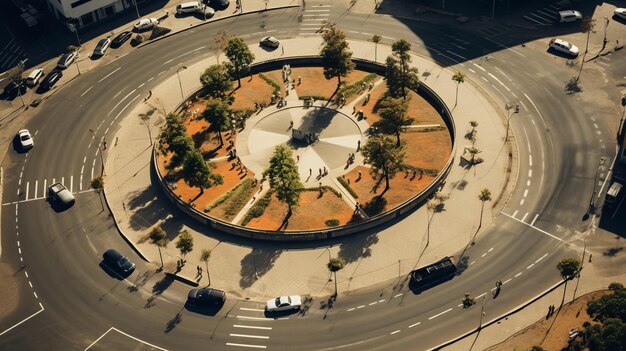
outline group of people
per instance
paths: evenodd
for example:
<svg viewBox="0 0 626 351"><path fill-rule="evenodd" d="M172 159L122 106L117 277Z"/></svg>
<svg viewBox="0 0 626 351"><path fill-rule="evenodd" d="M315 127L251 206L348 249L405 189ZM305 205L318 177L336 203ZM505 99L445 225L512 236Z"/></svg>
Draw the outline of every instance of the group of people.
<svg viewBox="0 0 626 351"><path fill-rule="evenodd" d="M350 153L348 157L347 164L346 162L346 167L348 167L352 164L354 163L355 159L355 153Z"/></svg>

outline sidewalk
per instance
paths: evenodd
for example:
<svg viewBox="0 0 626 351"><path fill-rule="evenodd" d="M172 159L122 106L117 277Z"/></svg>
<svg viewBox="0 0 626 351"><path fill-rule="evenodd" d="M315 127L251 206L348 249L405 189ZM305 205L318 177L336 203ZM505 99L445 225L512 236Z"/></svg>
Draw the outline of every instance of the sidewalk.
<svg viewBox="0 0 626 351"><path fill-rule="evenodd" d="M333 290L326 265L329 255L344 257L349 264L337 274L340 291L345 292L386 281L408 273L417 263L418 255L425 243L427 213L425 208L416 211L403 221L375 235L346 238L337 246L302 249L305 245L283 245L272 243L251 243L217 233L203 232L210 231L184 216L173 215L163 210L163 199L157 198L158 186L152 186L149 172L151 151L147 132L138 135L136 130L145 130L136 116L151 109L150 104L140 103L122 122L117 147L109 147L106 164L106 196L117 223L124 235L155 265L160 264L157 248L145 239L153 225L162 224L172 242L162 251L167 271L173 272L179 257L175 244L177 234L185 228L194 235L194 251L187 255L187 263L179 275L193 281L199 266L205 266L198 258L202 249L211 249L211 285L227 291L232 295L257 299L288 293L322 296L331 294ZM478 194L481 188L490 187L495 199L504 187L507 158L500 152L504 142L504 123L498 112L470 82L459 86L458 104L453 113L457 126L457 161L461 149L469 142L463 138L470 129L469 120L479 121L477 145L485 162L469 170L459 167L456 159L444 190L452 196L445 204L446 211L436 214L431 224L431 238L429 247L418 264L424 264L461 250L478 225L478 214L466 210L469 203L479 205ZM454 105L456 84L451 78L453 71L441 68L432 62L419 57L413 57L413 61L420 71L421 80L436 91L450 107ZM149 103L170 112L179 102L178 83L175 75L154 90ZM283 40L285 56L317 54L321 38ZM212 58L191 66L180 72L186 96L199 88L198 75L216 59ZM372 43L349 42L355 57L373 60L374 52ZM256 47L250 47L259 61L280 57L280 52L267 52ZM487 206L482 228L488 228L492 219L491 208ZM378 56L382 61L390 52L390 47L379 45ZM208 282L205 274L198 283L205 286ZM152 122L153 136L159 132Z"/></svg>

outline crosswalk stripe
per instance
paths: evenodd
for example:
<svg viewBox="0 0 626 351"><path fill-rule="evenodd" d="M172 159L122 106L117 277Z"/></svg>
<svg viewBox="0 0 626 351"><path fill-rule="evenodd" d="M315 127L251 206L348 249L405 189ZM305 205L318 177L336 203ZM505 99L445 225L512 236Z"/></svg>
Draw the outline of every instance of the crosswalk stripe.
<svg viewBox="0 0 626 351"><path fill-rule="evenodd" d="M536 11L547 16L557 16L557 13L555 12L550 13L546 13L540 10L538 10Z"/></svg>
<svg viewBox="0 0 626 351"><path fill-rule="evenodd" d="M70 179L70 192L74 193L73 192L73 176L71 176Z"/></svg>
<svg viewBox="0 0 626 351"><path fill-rule="evenodd" d="M27 182L26 185L26 198L24 199L28 200L29 192L29 182Z"/></svg>
<svg viewBox="0 0 626 351"><path fill-rule="evenodd" d="M38 185L38 180L35 181L35 187L34 189L35 197L39 196L37 195Z"/></svg>
<svg viewBox="0 0 626 351"><path fill-rule="evenodd" d="M43 184L44 193L45 195L45 189L47 189L47 179L44 179L44 186Z"/></svg>

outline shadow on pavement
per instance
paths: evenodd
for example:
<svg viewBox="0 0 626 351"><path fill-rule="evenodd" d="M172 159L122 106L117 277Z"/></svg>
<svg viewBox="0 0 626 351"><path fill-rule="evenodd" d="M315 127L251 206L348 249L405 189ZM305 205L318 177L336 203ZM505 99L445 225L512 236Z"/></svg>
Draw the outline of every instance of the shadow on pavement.
<svg viewBox="0 0 626 351"><path fill-rule="evenodd" d="M254 282L262 276L271 270L276 260L281 254L282 250L277 249L269 247L271 248L253 248L252 251L241 260L241 276L239 284L241 288L247 288L253 285Z"/></svg>

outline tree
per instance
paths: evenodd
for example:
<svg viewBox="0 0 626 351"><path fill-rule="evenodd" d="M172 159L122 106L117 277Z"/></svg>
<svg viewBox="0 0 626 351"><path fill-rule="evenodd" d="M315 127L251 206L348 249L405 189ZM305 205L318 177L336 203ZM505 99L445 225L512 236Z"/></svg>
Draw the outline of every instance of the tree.
<svg viewBox="0 0 626 351"><path fill-rule="evenodd" d="M563 258L558 262L557 267L562 278L565 282L562 303L563 304L568 281L572 279L578 275L580 271L581 267L581 262L576 258L570 257L568 258Z"/></svg>
<svg viewBox="0 0 626 351"><path fill-rule="evenodd" d="M581 32L587 34L585 51L582 58L579 72L576 81L579 81L585 61L586 55L588 51L588 46L590 34L595 26L595 20L590 17L587 16L582 18L581 22L580 27Z"/></svg>
<svg viewBox="0 0 626 351"><path fill-rule="evenodd" d="M397 98L401 96L406 100L408 88L409 89L415 90L419 84L418 70L409 66L411 60L409 52L412 45L405 40L401 39L392 44L392 48L393 56L387 57L386 68L386 77L388 81L389 92L393 97Z"/></svg>
<svg viewBox="0 0 626 351"><path fill-rule="evenodd" d="M225 65L232 77L236 78L238 82L238 88L241 86L240 78L249 73L250 64L255 60L255 56L241 37L233 37L228 42L224 50L224 52L230 62Z"/></svg>
<svg viewBox="0 0 626 351"><path fill-rule="evenodd" d="M176 247L180 252L184 261L186 254L187 254L193 250L193 237L186 229L179 234L177 244L176 242Z"/></svg>
<svg viewBox="0 0 626 351"><path fill-rule="evenodd" d="M215 130L217 131L220 143L220 147L224 145L223 138L221 132L230 129L229 107L227 103L220 99L216 98L209 98L206 103L202 116L205 120L211 124L211 129Z"/></svg>
<svg viewBox="0 0 626 351"><path fill-rule="evenodd" d="M175 138L186 135L186 128L182 122L179 116L173 113L170 113L166 115L165 123L160 135L160 142L159 147L162 152L171 151L169 148Z"/></svg>
<svg viewBox="0 0 626 351"><path fill-rule="evenodd" d="M188 153L183 165L183 173L185 182L192 187L200 187L200 194L204 193L204 189L211 187L215 185L223 184L223 179L221 175L212 172L200 153L200 152L194 149L194 150Z"/></svg>
<svg viewBox="0 0 626 351"><path fill-rule="evenodd" d="M354 68L354 64L351 59L352 55L352 52L348 50L348 45L345 34L344 32L336 28L334 24L329 24L324 26L324 31L322 36L323 42L320 56L322 56L324 75L326 79L332 79L334 76L338 78L338 88L341 83L341 77L346 77Z"/></svg>
<svg viewBox="0 0 626 351"><path fill-rule="evenodd" d="M101 175L97 177L92 179L90 183L90 187L95 190L98 194L100 199L102 210L103 212L104 210L101 193L104 187L104 179Z"/></svg>
<svg viewBox="0 0 626 351"><path fill-rule="evenodd" d="M303 188L300 178L297 166L293 158L291 149L283 145L277 145L268 167L263 174L264 177L269 177L270 187L276 191L276 196L280 201L284 201L288 206L288 217L292 212L292 207L298 205L300 193Z"/></svg>
<svg viewBox="0 0 626 351"><path fill-rule="evenodd" d="M599 298L591 300L587 304L587 314L596 321L604 322L607 318L617 318L621 320L626 320L626 290L621 283L610 283L609 288L611 294L604 295Z"/></svg>
<svg viewBox="0 0 626 351"><path fill-rule="evenodd" d="M164 265L161 249L167 246L168 242L165 232L160 225L158 225L152 229L149 234L149 238L152 244L154 244L158 248L161 264L160 270Z"/></svg>
<svg viewBox="0 0 626 351"><path fill-rule="evenodd" d="M227 66L223 64L214 64L207 68L200 77L200 81L204 89L210 97L223 99L232 87L233 83Z"/></svg>
<svg viewBox="0 0 626 351"><path fill-rule="evenodd" d="M470 163L473 165L481 162L482 162L482 159L477 160L476 157L477 154L481 152L481 150L473 146L470 147L465 150L471 155ZM475 140L474 135L472 135L472 144L474 144Z"/></svg>
<svg viewBox="0 0 626 351"><path fill-rule="evenodd" d="M205 263L207 274L208 280L208 284L210 287L211 283L211 280L209 270L208 262L210 258L211 254L211 250L207 249L203 249L201 253L200 260Z"/></svg>
<svg viewBox="0 0 626 351"><path fill-rule="evenodd" d="M478 198L481 202L480 222L479 227L479 228L482 226L482 222L484 209L484 205L486 201L491 201L492 199L490 190L486 188L483 188L480 192L478 196Z"/></svg>
<svg viewBox="0 0 626 351"><path fill-rule="evenodd" d="M194 143L190 136L186 134L175 137L168 146L167 150L174 153L173 157L171 158L170 165L171 167L175 167L183 163L187 156L190 151L194 149Z"/></svg>
<svg viewBox="0 0 626 351"><path fill-rule="evenodd" d="M339 257L337 258L331 258L327 264L327 267L331 273L333 273L334 277L335 287L335 291L334 296L336 297L338 294L336 272L344 268L346 264L345 260Z"/></svg>
<svg viewBox="0 0 626 351"><path fill-rule="evenodd" d="M414 119L405 115L408 109L408 104L407 100L397 99L390 97L386 97L380 102L379 113L382 119L376 122L376 127L380 128L382 132L396 135L397 139L396 143L396 147L400 147L401 144L400 135L404 127L413 124Z"/></svg>
<svg viewBox="0 0 626 351"><path fill-rule="evenodd" d="M361 151L364 157L364 162L371 165L370 173L374 176L381 175L385 178L385 188L379 196L381 199L390 186L388 181L394 177L396 173L404 168L405 149L404 144L397 148L391 138L384 136L381 136L370 138L364 146Z"/></svg>
<svg viewBox="0 0 626 351"><path fill-rule="evenodd" d="M373 34L371 40L375 45L375 61L377 61L377 46L379 42L380 42L382 38L381 35L377 34Z"/></svg>
<svg viewBox="0 0 626 351"><path fill-rule="evenodd" d="M459 85L464 82L465 75L462 72L458 71L452 76L452 80L456 82L457 83L456 86L455 101L455 105L454 106L456 107L458 100L458 93Z"/></svg>

